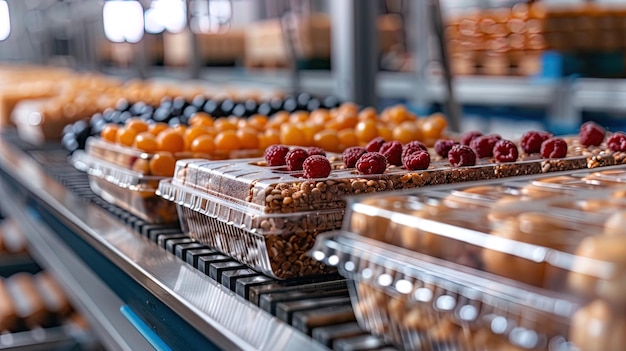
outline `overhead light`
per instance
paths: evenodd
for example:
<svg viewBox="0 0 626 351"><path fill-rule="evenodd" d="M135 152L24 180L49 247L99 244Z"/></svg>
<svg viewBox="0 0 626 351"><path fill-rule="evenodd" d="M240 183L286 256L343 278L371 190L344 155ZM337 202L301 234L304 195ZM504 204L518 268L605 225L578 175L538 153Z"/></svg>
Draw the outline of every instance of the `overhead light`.
<svg viewBox="0 0 626 351"><path fill-rule="evenodd" d="M113 42L124 42L135 43L140 41L144 34L144 18L143 7L138 1L132 0L109 0L104 3L103 12L103 18L104 30L106 38Z"/></svg>
<svg viewBox="0 0 626 351"><path fill-rule="evenodd" d="M165 31L176 33L180 32L186 27L187 19L186 8L185 3L181 0L153 0L151 3L150 8L146 10L145 17L145 28L148 33L159 33Z"/></svg>
<svg viewBox="0 0 626 351"><path fill-rule="evenodd" d="M8 3L4 0L0 0L0 41L6 40L10 34L11 30L10 17Z"/></svg>

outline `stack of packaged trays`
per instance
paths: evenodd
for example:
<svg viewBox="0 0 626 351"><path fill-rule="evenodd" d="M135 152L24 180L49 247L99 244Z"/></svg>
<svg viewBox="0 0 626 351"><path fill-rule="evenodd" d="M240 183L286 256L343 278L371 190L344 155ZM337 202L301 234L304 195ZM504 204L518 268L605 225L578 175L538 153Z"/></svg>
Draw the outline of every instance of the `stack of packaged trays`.
<svg viewBox="0 0 626 351"><path fill-rule="evenodd" d="M535 159L506 164L500 164L483 160L475 166L452 168L444 161L434 161L429 169L421 171L409 171L401 167L389 167L384 174L362 175L352 168L345 168L340 156L335 154L328 154L332 169L328 178L308 179L302 177L302 171L288 171L285 166L269 167L262 158L256 158L221 161L210 161L203 159L178 160L173 180L165 180L160 183L158 194L166 199L177 203L182 227L192 237L266 274L281 279L328 273L329 268L305 255L312 247L318 233L341 228L346 202L345 196L443 184L571 169L586 168L586 156L574 156L562 159Z"/></svg>
<svg viewBox="0 0 626 351"><path fill-rule="evenodd" d="M175 223L178 219L176 205L157 196L156 192L160 180L170 178L151 175L149 164L154 155L104 141L97 138L89 138L87 142L85 152L77 151L72 155L72 162L76 168L83 170L88 174L90 187L93 192L108 202L121 207L139 217L148 223L157 224Z"/></svg>
<svg viewBox="0 0 626 351"><path fill-rule="evenodd" d="M331 266L336 266L341 274L352 280L351 296L357 318L362 326L405 350L605 350L623 350L626 340L626 167L618 166L596 171L580 171L558 176L538 176L370 195L351 198L342 230L319 235L311 256Z"/></svg>

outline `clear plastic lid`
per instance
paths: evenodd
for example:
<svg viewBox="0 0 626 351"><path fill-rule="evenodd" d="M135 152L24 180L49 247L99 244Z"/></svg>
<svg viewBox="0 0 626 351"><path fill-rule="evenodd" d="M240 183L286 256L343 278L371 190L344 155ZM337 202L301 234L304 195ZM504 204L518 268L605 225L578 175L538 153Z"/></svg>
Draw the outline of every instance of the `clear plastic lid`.
<svg viewBox="0 0 626 351"><path fill-rule="evenodd" d="M626 290L626 217L626 185L617 181L625 167L620 166L604 171L595 172L581 171L568 176L550 177L510 181L503 180L363 196L350 198L343 229L349 232L437 259L456 269L462 267L477 276L489 276L492 284L502 284L503 280L494 276L504 277L516 282L556 292L573 292L581 296L596 297L626 304L626 299L618 295Z"/></svg>
<svg viewBox="0 0 626 351"><path fill-rule="evenodd" d="M129 147L109 142L97 137L91 137L87 139L85 150L88 154L118 165L127 169L147 175L152 174L149 163L156 153L148 153ZM260 150L248 150L220 151L210 155L201 153L183 152L174 153L173 155L177 160L193 158L197 158L205 160L219 160L255 157L259 155Z"/></svg>
<svg viewBox="0 0 626 351"><path fill-rule="evenodd" d="M126 168L91 155L78 150L72 154L71 161L74 167L91 175L105 180L121 188L126 188L133 191L151 191L153 192L157 190L159 181L166 177L161 177L145 175L143 173L130 170Z"/></svg>
<svg viewBox="0 0 626 351"><path fill-rule="evenodd" d="M209 194L187 186L174 183L168 179L160 181L157 194L162 197L194 211L251 233L263 235L276 235L297 232L295 231L314 232L326 231L339 228L342 222L344 210L338 209L303 211L295 213L278 214L266 213L260 210L258 206L240 201L232 201Z"/></svg>
<svg viewBox="0 0 626 351"><path fill-rule="evenodd" d="M562 159L532 159L511 163L494 163L482 158L476 166L452 168L446 161L434 161L426 171L410 171L400 167L390 166L384 174L366 175L360 174L353 168L344 168L340 155L329 155L332 170L328 178L312 179L302 178L302 171L288 171L285 166L268 166L262 158L207 162L199 159L182 160L177 163L173 183L183 184L214 195L236 200L241 199L246 202L256 205L265 212L290 212L306 210L333 208L343 208L345 204L345 196L367 193L488 179L500 178L557 171L586 168L586 157L579 156Z"/></svg>

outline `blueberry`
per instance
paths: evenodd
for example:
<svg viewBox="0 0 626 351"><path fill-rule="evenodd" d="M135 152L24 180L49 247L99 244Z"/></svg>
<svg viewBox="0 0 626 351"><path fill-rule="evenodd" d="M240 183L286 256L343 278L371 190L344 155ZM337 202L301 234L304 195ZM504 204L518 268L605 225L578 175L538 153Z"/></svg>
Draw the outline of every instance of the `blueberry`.
<svg viewBox="0 0 626 351"><path fill-rule="evenodd" d="M208 100L203 106L203 111L209 114L209 115L213 115L217 109L218 107L218 102L214 100Z"/></svg>
<svg viewBox="0 0 626 351"><path fill-rule="evenodd" d="M286 99L285 100L283 104L283 110L287 111L288 112L293 112L297 110L298 106L297 101L295 98L291 97Z"/></svg>
<svg viewBox="0 0 626 351"><path fill-rule="evenodd" d="M232 110L231 114L238 117L243 117L246 113L246 109L244 105L242 104L236 104Z"/></svg>
<svg viewBox="0 0 626 351"><path fill-rule="evenodd" d="M192 99L192 103L191 104L197 108L200 109L203 107L206 102L207 101L205 97L201 95L197 95Z"/></svg>
<svg viewBox="0 0 626 351"><path fill-rule="evenodd" d="M128 100L124 99L121 99L117 101L116 105L116 109L119 111L128 111L130 108L130 104Z"/></svg>
<svg viewBox="0 0 626 351"><path fill-rule="evenodd" d="M309 101L306 106L306 109L310 112L314 111L320 108L322 104L320 100L318 98L314 98L310 100Z"/></svg>
<svg viewBox="0 0 626 351"><path fill-rule="evenodd" d="M198 108L197 107L193 105L188 105L183 111L183 115L187 118L189 118L194 114L198 112Z"/></svg>
<svg viewBox="0 0 626 351"><path fill-rule="evenodd" d="M265 102L260 104L257 110L258 115L259 114L268 116L271 115L273 110L269 102Z"/></svg>

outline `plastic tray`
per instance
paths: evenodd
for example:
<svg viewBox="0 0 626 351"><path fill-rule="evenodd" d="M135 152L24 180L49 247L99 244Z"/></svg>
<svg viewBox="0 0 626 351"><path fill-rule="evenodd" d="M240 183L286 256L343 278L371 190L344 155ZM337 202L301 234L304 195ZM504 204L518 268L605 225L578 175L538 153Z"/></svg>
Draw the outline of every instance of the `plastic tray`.
<svg viewBox="0 0 626 351"><path fill-rule="evenodd" d="M322 234L311 254L320 261L338 267L341 274L354 280L351 295L358 319L362 326L404 349L506 350L621 350L626 343L623 331L626 324L626 237L623 222L626 218L626 166L598 172L575 172L571 175L529 180L495 181L359 197L350 200L343 231Z"/></svg>
<svg viewBox="0 0 626 351"><path fill-rule="evenodd" d="M175 204L165 200L155 194L159 183L164 177L147 176L139 172L135 172L87 154L79 150L73 153L72 162L76 168L83 170L88 174L90 187L93 192L108 202L121 207L151 224L161 224L174 223L179 221Z"/></svg>
<svg viewBox="0 0 626 351"><path fill-rule="evenodd" d="M306 255L313 246L316 237L320 232L341 228L344 210L335 209L316 211L307 211L284 214L274 214L257 211L246 206L204 193L190 187L173 183L169 180L162 180L157 193L164 198L177 204L182 230L191 237L222 252L259 271L279 279L283 279L324 274L335 270L327 267Z"/></svg>
<svg viewBox="0 0 626 351"><path fill-rule="evenodd" d="M447 161L434 161L429 169L422 171L409 171L400 167L389 167L385 174L373 175L361 175L354 168L344 169L340 155L328 155L333 169L328 177L323 179L303 179L300 171L287 171L285 166L269 167L262 158L229 161L183 160L177 163L174 178L174 183L190 186L213 195L248 204L259 211L275 213L317 209L346 208L345 196L366 193L472 181L587 168L587 156L574 156L562 159L529 159L519 162L498 164L482 158L477 165L468 167L450 167Z"/></svg>
<svg viewBox="0 0 626 351"><path fill-rule="evenodd" d="M130 170L146 175L150 175L149 163L155 154L143 152L139 150L121 145L108 142L96 137L91 137L87 139L85 151L90 155ZM216 153L211 155L188 152L181 152L173 154L176 159L199 158L206 160L218 160L239 158L254 157L258 156L263 153L259 150L237 150L235 151Z"/></svg>

